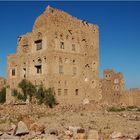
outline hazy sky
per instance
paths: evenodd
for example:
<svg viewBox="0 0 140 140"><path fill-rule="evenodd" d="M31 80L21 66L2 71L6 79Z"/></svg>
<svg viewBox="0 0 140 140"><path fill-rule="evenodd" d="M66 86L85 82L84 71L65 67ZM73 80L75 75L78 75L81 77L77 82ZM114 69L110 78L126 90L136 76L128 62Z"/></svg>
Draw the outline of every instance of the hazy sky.
<svg viewBox="0 0 140 140"><path fill-rule="evenodd" d="M31 32L35 19L43 12L48 5L52 6L65 11L76 17L80 18L99 25L100 35L100 77L102 77L103 69L110 68L114 68L117 72L119 71L123 72L125 79L127 88L134 87L140 87L140 27L140 2L71 2L45 2L0 2L0 75L7 77L6 76L6 56L16 52L16 45L17 37L27 32Z"/></svg>

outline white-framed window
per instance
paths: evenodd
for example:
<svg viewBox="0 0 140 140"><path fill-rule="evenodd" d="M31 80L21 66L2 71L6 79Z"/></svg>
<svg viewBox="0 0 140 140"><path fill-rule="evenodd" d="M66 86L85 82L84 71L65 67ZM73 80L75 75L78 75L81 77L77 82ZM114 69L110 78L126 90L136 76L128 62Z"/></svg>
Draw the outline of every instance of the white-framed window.
<svg viewBox="0 0 140 140"><path fill-rule="evenodd" d="M117 84L119 83L119 79L114 79L114 83Z"/></svg>
<svg viewBox="0 0 140 140"><path fill-rule="evenodd" d="M36 49L37 51L42 49L42 40L37 40L36 42L35 40Z"/></svg>

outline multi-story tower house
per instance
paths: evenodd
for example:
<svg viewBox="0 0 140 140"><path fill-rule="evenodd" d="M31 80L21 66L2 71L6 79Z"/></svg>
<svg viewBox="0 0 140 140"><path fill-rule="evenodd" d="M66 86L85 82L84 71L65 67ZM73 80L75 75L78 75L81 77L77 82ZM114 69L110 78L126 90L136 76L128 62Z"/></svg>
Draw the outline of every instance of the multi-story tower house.
<svg viewBox="0 0 140 140"><path fill-rule="evenodd" d="M52 87L54 88L57 100L67 103L80 102L85 98L89 98L91 100L98 100L100 97L98 93L99 75L99 33L97 25L91 24L86 21L78 19L62 11L53 8L49 6L46 9L36 20L33 27L32 32L26 34L18 37L17 46L17 50L16 54L7 56L7 84L9 85L9 89L7 89L7 99L8 101L12 100L11 93L12 89L17 88L18 83L24 78L31 81L32 83L37 85L42 84L47 88Z"/></svg>
<svg viewBox="0 0 140 140"><path fill-rule="evenodd" d="M109 103L118 103L120 99L121 93L123 93L125 89L125 85L123 75L121 72L115 73L114 70L110 69L106 69L108 70L104 70L103 79L100 80L101 84L102 96L104 98L101 98Z"/></svg>

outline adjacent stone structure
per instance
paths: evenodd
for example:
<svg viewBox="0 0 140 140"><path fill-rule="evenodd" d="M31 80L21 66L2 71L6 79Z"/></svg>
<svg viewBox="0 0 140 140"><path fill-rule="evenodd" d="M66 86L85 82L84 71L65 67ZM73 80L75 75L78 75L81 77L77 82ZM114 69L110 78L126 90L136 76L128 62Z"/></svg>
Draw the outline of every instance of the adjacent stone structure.
<svg viewBox="0 0 140 140"><path fill-rule="evenodd" d="M0 91L5 85L5 79L2 77L0 77Z"/></svg>
<svg viewBox="0 0 140 140"><path fill-rule="evenodd" d="M117 103L119 102L121 94L122 94L125 89L125 84L124 80L123 75L121 72L115 73L113 69L106 69L108 70L104 70L103 79L100 80L100 86L102 94L102 100L108 103L108 104Z"/></svg>
<svg viewBox="0 0 140 140"><path fill-rule="evenodd" d="M129 90L125 90L121 96L120 100L120 104L124 105L125 106L140 106L140 89L136 88L133 88Z"/></svg>
<svg viewBox="0 0 140 140"><path fill-rule="evenodd" d="M140 89L136 88L131 88L133 89L127 90L125 88L125 84L123 74L121 72L115 73L116 72L112 69L106 69L108 70L104 70L103 79L100 80L100 93L102 93L102 98L101 102L105 103L109 105L115 105L132 106L140 106Z"/></svg>
<svg viewBox="0 0 140 140"><path fill-rule="evenodd" d="M99 93L99 34L99 30L97 25L91 24L86 21L78 19L62 11L53 8L48 6L44 13L39 16L36 20L34 24L32 32L26 34L18 37L17 44L17 50L16 54L10 55L7 58L7 84L9 87L7 90L7 100L8 102L12 100L11 93L12 89L17 88L18 83L23 79L30 80L33 84L38 85L42 84L46 87L54 87L55 93L57 100L62 102L69 103L80 103L83 99L87 98L91 100L99 100L101 97Z"/></svg>

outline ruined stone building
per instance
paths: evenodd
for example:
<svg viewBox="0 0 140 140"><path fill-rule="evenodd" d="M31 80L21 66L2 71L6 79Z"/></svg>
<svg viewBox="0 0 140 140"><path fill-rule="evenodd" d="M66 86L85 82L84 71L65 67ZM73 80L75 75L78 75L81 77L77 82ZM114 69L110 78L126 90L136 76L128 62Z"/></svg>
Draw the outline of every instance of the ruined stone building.
<svg viewBox="0 0 140 140"><path fill-rule="evenodd" d="M140 89L134 88L133 88L129 90L125 90L123 93L122 95L121 93L120 104L128 106L140 106Z"/></svg>
<svg viewBox="0 0 140 140"><path fill-rule="evenodd" d="M0 77L0 92L1 90L5 85L5 79L2 77Z"/></svg>
<svg viewBox="0 0 140 140"><path fill-rule="evenodd" d="M102 100L105 101L110 104L114 103L118 103L120 101L121 93L122 95L125 89L125 85L123 75L121 72L117 73L113 72L115 71L111 69L106 69L108 70L104 70L103 77L104 78L100 80L100 88L102 92Z"/></svg>
<svg viewBox="0 0 140 140"><path fill-rule="evenodd" d="M18 83L23 79L30 80L33 84L38 85L43 84L46 88L53 87L55 92L56 97L58 101L69 103L76 102L81 102L85 98L92 100L98 100L100 97L98 85L99 83L99 31L97 25L91 24L86 21L78 19L62 11L53 8L48 6L44 12L37 18L33 26L32 32L27 33L18 37L17 42L17 50L16 54L10 55L7 58L7 84L9 87L7 90L7 101L11 101L12 99L11 93L12 89L17 88Z"/></svg>

